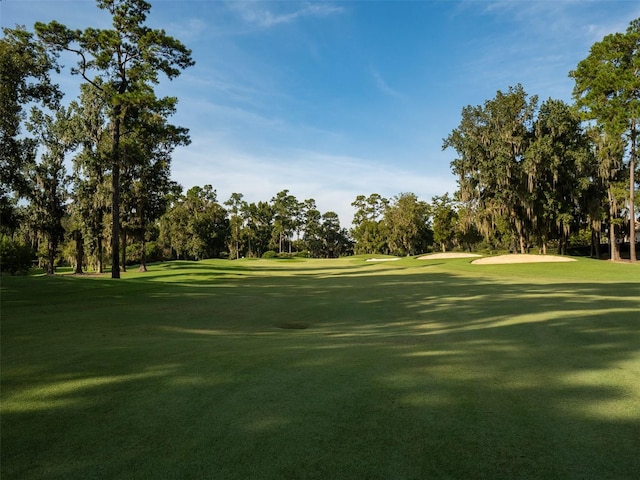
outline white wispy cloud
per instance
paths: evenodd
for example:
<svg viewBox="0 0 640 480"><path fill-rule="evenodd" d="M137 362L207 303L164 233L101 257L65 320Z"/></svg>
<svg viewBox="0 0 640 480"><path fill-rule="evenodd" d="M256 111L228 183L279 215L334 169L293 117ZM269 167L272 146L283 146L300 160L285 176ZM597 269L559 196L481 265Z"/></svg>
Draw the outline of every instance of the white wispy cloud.
<svg viewBox="0 0 640 480"><path fill-rule="evenodd" d="M596 2L569 0L558 2L539 1L533 2L517 2L501 0L482 2L464 2L465 9L458 14L469 14L469 9L496 23L495 36L469 39L469 50L475 53L458 67L464 72L458 79L469 79L467 87L471 96L481 99L494 94L496 90L522 83L527 93L540 95L541 100L551 97L571 101L573 82L568 75L578 62L587 56L591 45L610 33L625 31L630 20L640 15L640 4L628 2L629 10L622 15L600 18L594 24L594 11L603 9L608 2Z"/></svg>
<svg viewBox="0 0 640 480"><path fill-rule="evenodd" d="M549 41L549 45L553 45L553 40L566 42L569 32L575 43L584 42L591 44L602 39L607 34L626 31L630 21L640 15L640 4L628 1L619 2L605 1L565 0L558 2L543 1L525 2L516 2L509 0L498 0L478 3L486 14L507 18L516 25L521 37L529 39L543 38ZM591 14L591 7L605 6L609 3L622 3L628 7L624 17L616 18L598 18L597 23L589 23L585 24L584 19Z"/></svg>
<svg viewBox="0 0 640 480"><path fill-rule="evenodd" d="M286 148L277 151L261 152L229 146L224 137L199 138L190 147L180 150L174 155L173 176L186 189L192 186L210 184L217 190L219 202L225 201L233 192L242 193L247 202L268 201L280 191L286 189L300 201L313 197L322 212L333 211L338 214L343 227L350 227L354 212L351 202L360 194L378 193L388 198L403 192L413 192L425 201L430 201L432 196L454 191L455 185L453 178L427 175L422 171L410 171L403 167L392 167L377 160L309 150Z"/></svg>
<svg viewBox="0 0 640 480"><path fill-rule="evenodd" d="M617 33L625 33L631 20L640 17L640 6L635 6L634 9L630 3L629 17L610 22L605 22L598 24L590 24L582 29L581 33L586 40L590 43L600 42L606 35Z"/></svg>
<svg viewBox="0 0 640 480"><path fill-rule="evenodd" d="M371 68L371 74L376 85L379 90L386 95L396 98L402 98L403 94L389 85L382 76L375 68Z"/></svg>
<svg viewBox="0 0 640 480"><path fill-rule="evenodd" d="M237 13L242 20L247 23L262 28L270 28L278 25L291 23L303 18L313 17L318 18L326 17L332 15L341 13L345 10L341 7L324 3L306 3L300 8L294 10L281 12L274 11L273 6L265 2L249 1L228 3L231 10ZM276 4L289 6L288 1L283 4Z"/></svg>
<svg viewBox="0 0 640 480"><path fill-rule="evenodd" d="M162 23L162 27L171 35L179 39L186 44L190 43L193 40L198 38L210 28L205 21L199 18L190 18L182 22L177 22L173 21L166 23Z"/></svg>

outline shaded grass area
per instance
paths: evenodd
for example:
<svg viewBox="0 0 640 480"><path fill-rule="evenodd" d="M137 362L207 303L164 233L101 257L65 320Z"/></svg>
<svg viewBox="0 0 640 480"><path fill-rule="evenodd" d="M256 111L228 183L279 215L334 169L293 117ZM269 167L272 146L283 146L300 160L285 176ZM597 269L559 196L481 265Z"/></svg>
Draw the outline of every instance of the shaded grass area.
<svg viewBox="0 0 640 480"><path fill-rule="evenodd" d="M411 259L369 265L359 258L330 261L250 261L178 262L155 266L147 274L129 273L120 281L99 277L2 278L1 396L2 479L136 478L301 479L352 478L386 479L463 478L515 478L636 479L640 468L640 272L637 267L585 260L566 265L473 266L466 260L424 262Z"/></svg>

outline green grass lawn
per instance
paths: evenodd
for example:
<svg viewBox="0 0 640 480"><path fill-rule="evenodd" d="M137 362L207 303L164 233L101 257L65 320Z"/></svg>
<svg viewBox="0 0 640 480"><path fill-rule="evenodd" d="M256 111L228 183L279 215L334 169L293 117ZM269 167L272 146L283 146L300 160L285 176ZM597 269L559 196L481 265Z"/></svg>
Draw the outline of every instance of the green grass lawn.
<svg viewBox="0 0 640 480"><path fill-rule="evenodd" d="M466 259L367 263L362 257L336 260L261 260L182 262L152 265L148 273L125 273L120 281L101 276L9 277L1 278L1 479L21 479L617 479L640 479L640 266L583 259L573 263L479 266Z"/></svg>

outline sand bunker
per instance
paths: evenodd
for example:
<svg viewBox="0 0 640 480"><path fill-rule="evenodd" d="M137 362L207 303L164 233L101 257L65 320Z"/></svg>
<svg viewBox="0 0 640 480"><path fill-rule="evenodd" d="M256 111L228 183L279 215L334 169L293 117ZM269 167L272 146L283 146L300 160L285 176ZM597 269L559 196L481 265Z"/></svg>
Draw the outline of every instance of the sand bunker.
<svg viewBox="0 0 640 480"><path fill-rule="evenodd" d="M454 258L469 258L482 257L478 254L468 253L446 252L444 253L439 253L426 255L418 257L418 260L453 259Z"/></svg>
<svg viewBox="0 0 640 480"><path fill-rule="evenodd" d="M477 264L502 264L525 263L540 263L563 262L570 262L575 261L575 259L563 256L549 255L517 254L512 254L479 258L483 255L471 253L453 252L447 252L445 253L439 253L424 255L416 258L419 260L432 260L445 259L468 258L477 258L470 263ZM389 258L367 258L365 262L383 262L400 260L399 256Z"/></svg>
<svg viewBox="0 0 640 480"><path fill-rule="evenodd" d="M515 254L508 254L499 256L487 257L475 260L470 263L475 264L501 264L524 263L540 263L563 262L571 262L576 260L572 258L562 256L550 255Z"/></svg>

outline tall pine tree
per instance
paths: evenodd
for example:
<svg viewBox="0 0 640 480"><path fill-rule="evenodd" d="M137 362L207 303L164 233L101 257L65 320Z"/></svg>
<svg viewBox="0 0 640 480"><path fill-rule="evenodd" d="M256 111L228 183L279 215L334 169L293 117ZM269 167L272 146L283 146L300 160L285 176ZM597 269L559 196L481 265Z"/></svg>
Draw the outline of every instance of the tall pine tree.
<svg viewBox="0 0 640 480"><path fill-rule="evenodd" d="M98 0L97 4L100 9L108 11L112 15L113 28L104 30L92 28L82 30L72 30L55 21L48 24L36 23L35 27L40 39L56 52L65 51L77 54L78 62L72 72L79 75L96 89L107 104L112 135L109 159L110 163L112 195L111 207L112 211L112 278L119 278L120 198L120 176L123 160L120 145L123 125L139 106L150 103L150 96L154 97L153 85L157 84L161 73L170 79L177 77L183 69L194 64L190 51L181 42L166 34L163 30L151 29L144 24L151 7L150 3L143 0Z"/></svg>

